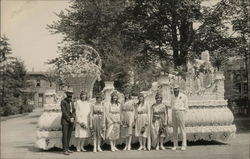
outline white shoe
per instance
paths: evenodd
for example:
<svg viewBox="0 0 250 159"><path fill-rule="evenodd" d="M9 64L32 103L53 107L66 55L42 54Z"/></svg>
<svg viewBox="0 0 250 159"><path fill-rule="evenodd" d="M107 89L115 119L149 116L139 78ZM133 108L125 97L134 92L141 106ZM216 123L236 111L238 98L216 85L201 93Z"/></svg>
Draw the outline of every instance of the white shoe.
<svg viewBox="0 0 250 159"><path fill-rule="evenodd" d="M146 151L147 150L146 147L143 147L143 150Z"/></svg>
<svg viewBox="0 0 250 159"><path fill-rule="evenodd" d="M139 151L143 150L142 149L141 145L138 150Z"/></svg>
<svg viewBox="0 0 250 159"><path fill-rule="evenodd" d="M81 148L82 153L83 152L85 152L87 151L83 148Z"/></svg>
<svg viewBox="0 0 250 159"><path fill-rule="evenodd" d="M81 152L81 150L79 149L77 149L77 152Z"/></svg>
<svg viewBox="0 0 250 159"><path fill-rule="evenodd" d="M165 150L165 148L163 145L161 146L160 147L161 150Z"/></svg>
<svg viewBox="0 0 250 159"><path fill-rule="evenodd" d="M124 149L123 148L124 151L128 150L128 147L126 145Z"/></svg>
<svg viewBox="0 0 250 159"><path fill-rule="evenodd" d="M173 147L172 149L173 151L177 149L177 147Z"/></svg>
<svg viewBox="0 0 250 159"><path fill-rule="evenodd" d="M181 150L184 151L186 150L186 147L181 147Z"/></svg>
<svg viewBox="0 0 250 159"><path fill-rule="evenodd" d="M102 152L102 149L99 147L96 149L100 152Z"/></svg>
<svg viewBox="0 0 250 159"><path fill-rule="evenodd" d="M95 149L92 151L95 153L98 151Z"/></svg>
<svg viewBox="0 0 250 159"><path fill-rule="evenodd" d="M115 151L119 151L119 148L118 150L116 146L114 146Z"/></svg>
<svg viewBox="0 0 250 159"><path fill-rule="evenodd" d="M159 146L158 145L155 149L155 150L159 150Z"/></svg>
<svg viewBox="0 0 250 159"><path fill-rule="evenodd" d="M131 150L131 146L128 146L127 150Z"/></svg>

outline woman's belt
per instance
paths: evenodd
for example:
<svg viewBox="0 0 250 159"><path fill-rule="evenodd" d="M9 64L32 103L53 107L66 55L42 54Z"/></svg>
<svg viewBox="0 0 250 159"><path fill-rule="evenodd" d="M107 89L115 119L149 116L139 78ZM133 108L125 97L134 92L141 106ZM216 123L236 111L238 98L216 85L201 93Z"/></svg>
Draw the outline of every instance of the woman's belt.
<svg viewBox="0 0 250 159"><path fill-rule="evenodd" d="M147 114L147 112L138 112L138 114Z"/></svg>
<svg viewBox="0 0 250 159"><path fill-rule="evenodd" d="M102 112L95 112L92 114L97 115L102 115L104 113Z"/></svg>
<svg viewBox="0 0 250 159"><path fill-rule="evenodd" d="M160 115L165 114L165 112L153 112L153 115Z"/></svg>
<svg viewBox="0 0 250 159"><path fill-rule="evenodd" d="M129 112L133 112L134 111L129 109L125 109L121 111Z"/></svg>
<svg viewBox="0 0 250 159"><path fill-rule="evenodd" d="M110 114L120 114L120 112L110 112Z"/></svg>

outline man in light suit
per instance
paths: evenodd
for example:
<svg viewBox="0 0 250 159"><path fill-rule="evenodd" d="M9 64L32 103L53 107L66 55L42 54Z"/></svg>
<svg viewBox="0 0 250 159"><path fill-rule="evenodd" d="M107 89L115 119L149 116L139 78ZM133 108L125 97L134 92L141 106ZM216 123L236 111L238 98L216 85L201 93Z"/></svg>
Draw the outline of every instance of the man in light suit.
<svg viewBox="0 0 250 159"><path fill-rule="evenodd" d="M172 97L171 101L172 113L173 132L173 138L174 146L172 149L172 150L176 150L178 145L178 129L179 127L182 135L182 145L181 150L185 151L187 145L185 127L185 115L188 109L188 99L186 95L180 92L180 88L179 85L175 85L173 90L174 94Z"/></svg>
<svg viewBox="0 0 250 159"><path fill-rule="evenodd" d="M71 136L73 129L75 117L75 110L72 99L73 94L73 90L72 89L68 89L65 93L67 97L61 101L61 107L62 115L61 119L62 131L62 143L63 147L64 155L70 155L68 154L73 152L69 149L70 144L69 146Z"/></svg>

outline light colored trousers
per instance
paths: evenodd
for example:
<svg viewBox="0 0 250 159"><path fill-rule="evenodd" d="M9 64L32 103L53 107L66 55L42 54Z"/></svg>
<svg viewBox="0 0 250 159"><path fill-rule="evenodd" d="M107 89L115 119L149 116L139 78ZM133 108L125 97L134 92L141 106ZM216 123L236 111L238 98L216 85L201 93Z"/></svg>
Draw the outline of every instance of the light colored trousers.
<svg viewBox="0 0 250 159"><path fill-rule="evenodd" d="M173 137L174 147L177 147L178 145L178 129L179 127L182 135L182 146L185 147L187 146L186 136L185 125L185 110L173 110L172 113L173 130Z"/></svg>

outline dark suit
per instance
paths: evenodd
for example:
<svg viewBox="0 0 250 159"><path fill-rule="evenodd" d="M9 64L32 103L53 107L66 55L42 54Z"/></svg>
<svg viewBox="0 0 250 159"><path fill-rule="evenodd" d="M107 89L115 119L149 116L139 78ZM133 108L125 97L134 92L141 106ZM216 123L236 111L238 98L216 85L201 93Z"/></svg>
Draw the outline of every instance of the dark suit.
<svg viewBox="0 0 250 159"><path fill-rule="evenodd" d="M73 118L75 119L75 109L72 101L66 98L61 101L61 107L62 115L61 119L62 131L62 138L63 150L66 151L69 149L69 145L74 123L71 122L70 119Z"/></svg>

